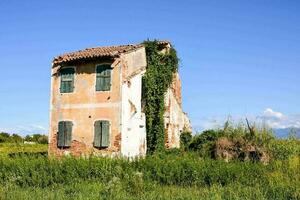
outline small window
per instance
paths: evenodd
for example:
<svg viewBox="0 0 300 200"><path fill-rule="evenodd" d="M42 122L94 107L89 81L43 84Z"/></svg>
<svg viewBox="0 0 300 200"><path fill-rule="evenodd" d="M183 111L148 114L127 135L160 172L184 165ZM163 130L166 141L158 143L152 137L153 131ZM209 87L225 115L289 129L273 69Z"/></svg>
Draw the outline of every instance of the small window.
<svg viewBox="0 0 300 200"><path fill-rule="evenodd" d="M60 121L58 125L58 135L57 146L60 147L69 147L71 146L72 134L72 129L73 123L70 121Z"/></svg>
<svg viewBox="0 0 300 200"><path fill-rule="evenodd" d="M75 71L74 68L62 68L60 71L61 83L60 88L60 92L63 93L72 93L74 89L74 75Z"/></svg>
<svg viewBox="0 0 300 200"><path fill-rule="evenodd" d="M110 91L111 85L111 69L112 71L111 65L107 64L104 64L96 66L96 91Z"/></svg>
<svg viewBox="0 0 300 200"><path fill-rule="evenodd" d="M105 148L109 146L109 132L110 126L109 121L96 121L94 125L94 147L101 148Z"/></svg>

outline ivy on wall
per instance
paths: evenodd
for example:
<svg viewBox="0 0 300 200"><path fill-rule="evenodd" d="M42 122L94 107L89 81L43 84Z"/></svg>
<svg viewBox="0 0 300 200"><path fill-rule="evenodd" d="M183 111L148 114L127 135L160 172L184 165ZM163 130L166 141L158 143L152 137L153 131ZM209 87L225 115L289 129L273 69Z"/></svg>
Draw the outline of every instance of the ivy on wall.
<svg viewBox="0 0 300 200"><path fill-rule="evenodd" d="M165 146L164 119L163 117L165 109L164 104L164 96L167 90L172 83L173 75L178 69L178 60L176 50L172 47L166 52L162 52L162 44L157 41L150 41L148 40L143 42L146 51L147 63L147 69L143 79L142 93L143 95L142 97L144 106L144 110L146 117L147 143L147 153L151 154L157 151L163 150Z"/></svg>

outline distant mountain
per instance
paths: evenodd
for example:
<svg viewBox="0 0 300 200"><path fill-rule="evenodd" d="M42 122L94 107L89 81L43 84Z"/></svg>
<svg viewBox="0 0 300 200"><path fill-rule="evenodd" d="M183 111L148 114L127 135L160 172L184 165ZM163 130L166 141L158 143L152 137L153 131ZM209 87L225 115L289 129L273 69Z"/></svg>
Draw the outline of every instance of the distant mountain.
<svg viewBox="0 0 300 200"><path fill-rule="evenodd" d="M275 136L279 138L287 138L292 129L296 131L296 135L299 139L300 135L300 128L285 128L283 129L274 129Z"/></svg>

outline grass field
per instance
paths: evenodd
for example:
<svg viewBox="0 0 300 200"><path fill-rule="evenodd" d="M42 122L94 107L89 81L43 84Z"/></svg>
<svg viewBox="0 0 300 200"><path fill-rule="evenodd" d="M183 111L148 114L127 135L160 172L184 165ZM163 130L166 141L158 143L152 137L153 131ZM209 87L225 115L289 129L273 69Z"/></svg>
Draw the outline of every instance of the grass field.
<svg viewBox="0 0 300 200"><path fill-rule="evenodd" d="M13 156L19 154L39 154L37 153L45 154L47 153L48 145L44 144L29 144L11 143L0 143L0 157L3 156Z"/></svg>
<svg viewBox="0 0 300 200"><path fill-rule="evenodd" d="M25 145L15 146L11 144L0 145L0 199L256 199L300 199L300 161L299 156L291 156L284 159L272 161L268 166L258 163L233 161L228 163L219 160L205 159L201 158L195 153L180 152L150 156L145 159L132 161L119 158L112 159L108 158L98 158L92 157L88 159L76 158L66 158L58 160L39 154L47 149L47 145ZM38 152L38 155L28 154L7 156L14 152Z"/></svg>

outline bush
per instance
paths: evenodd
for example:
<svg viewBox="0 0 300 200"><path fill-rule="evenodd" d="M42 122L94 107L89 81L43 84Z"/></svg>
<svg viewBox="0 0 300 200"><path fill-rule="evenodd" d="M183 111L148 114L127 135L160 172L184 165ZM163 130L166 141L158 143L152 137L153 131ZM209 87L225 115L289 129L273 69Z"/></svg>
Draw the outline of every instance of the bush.
<svg viewBox="0 0 300 200"><path fill-rule="evenodd" d="M225 134L222 131L208 130L201 133L202 134L195 135L189 145L189 149L193 151L197 151L202 157L209 157L209 158L213 157L214 151L214 147L217 140L219 138Z"/></svg>
<svg viewBox="0 0 300 200"><path fill-rule="evenodd" d="M186 131L182 133L181 132L180 139L180 146L184 151L188 150L188 148L192 140L192 136L193 137L191 132Z"/></svg>
<svg viewBox="0 0 300 200"><path fill-rule="evenodd" d="M48 144L48 137L45 135L43 135L39 137L37 141L39 144Z"/></svg>
<svg viewBox="0 0 300 200"><path fill-rule="evenodd" d="M272 154L273 159L285 160L286 159L292 156L300 156L300 140L294 139L277 139L279 140L274 140L269 144L269 148Z"/></svg>
<svg viewBox="0 0 300 200"><path fill-rule="evenodd" d="M1 132L0 135L0 143L3 143L10 142L10 135L7 133Z"/></svg>
<svg viewBox="0 0 300 200"><path fill-rule="evenodd" d="M228 120L224 125L223 129L212 130L208 130L204 131L200 134L195 135L189 145L189 150L197 152L201 157L208 158L222 158L228 161L234 159L242 160L259 161L265 163L269 162L271 153L275 148L271 146L276 139L273 135L273 131L264 127L251 126L247 120L247 126L241 123L237 125L235 125Z"/></svg>

